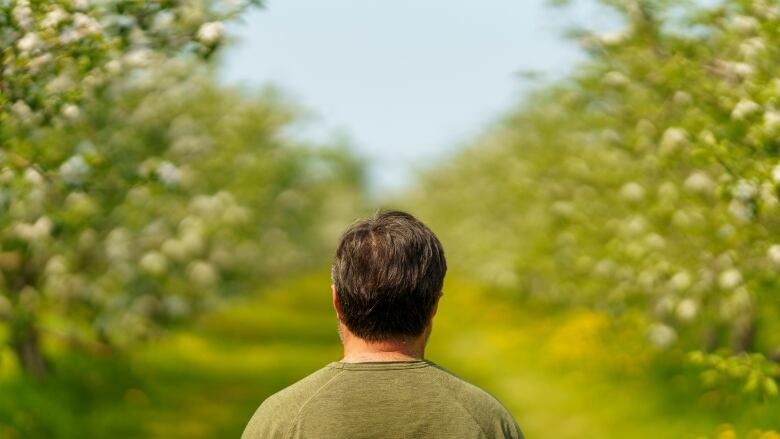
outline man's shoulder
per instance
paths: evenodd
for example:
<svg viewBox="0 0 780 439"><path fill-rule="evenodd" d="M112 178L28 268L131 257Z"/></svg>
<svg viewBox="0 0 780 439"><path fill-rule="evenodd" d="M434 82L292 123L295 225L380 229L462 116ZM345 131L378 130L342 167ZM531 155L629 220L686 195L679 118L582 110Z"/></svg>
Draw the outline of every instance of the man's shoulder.
<svg viewBox="0 0 780 439"><path fill-rule="evenodd" d="M501 411L507 410L496 397L482 388L470 382L446 368L437 364L432 367L435 374L439 376L439 381L450 391L452 396L464 403L483 405L489 408Z"/></svg>
<svg viewBox="0 0 780 439"><path fill-rule="evenodd" d="M420 377L428 388L427 396L419 396L443 407L449 404L455 404L462 416L471 417L487 438L499 438L522 439L522 433L509 412L493 395L444 368L431 362L430 366L414 369L384 371L391 374L413 373L404 377L417 382L413 376ZM244 432L242 439L278 439L287 438L298 420L315 401L318 395L326 395L333 386L340 387L338 378L345 370L327 365L297 382L268 397L260 406L252 417Z"/></svg>
<svg viewBox="0 0 780 439"><path fill-rule="evenodd" d="M341 372L339 370L326 365L318 370L270 396L266 400L263 404L292 407L302 405L315 393L327 384L333 378Z"/></svg>
<svg viewBox="0 0 780 439"><path fill-rule="evenodd" d="M467 411L489 437L500 437L523 438L522 434L513 417L509 411L494 395L445 368L437 364L433 366L434 372L440 377L439 381L448 391L453 399L459 403L463 409Z"/></svg>
<svg viewBox="0 0 780 439"><path fill-rule="evenodd" d="M294 419L308 400L329 383L340 371L329 366L325 366L300 380L266 398L257 409L250 420L243 434L241 439L270 438L285 437L286 433Z"/></svg>

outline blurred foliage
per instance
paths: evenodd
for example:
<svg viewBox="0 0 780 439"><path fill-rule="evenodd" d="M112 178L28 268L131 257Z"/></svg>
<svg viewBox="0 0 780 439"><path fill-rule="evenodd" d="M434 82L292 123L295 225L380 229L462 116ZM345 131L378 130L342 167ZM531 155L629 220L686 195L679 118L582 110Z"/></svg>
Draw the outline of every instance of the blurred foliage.
<svg viewBox="0 0 780 439"><path fill-rule="evenodd" d="M113 0L96 2L87 0L3 0L0 4L0 45L3 49L0 61L0 122L4 125L24 124L38 126L61 122L79 116L79 104L116 78L174 56L207 58L223 43L223 21L237 16L249 6L261 4L258 0L188 0L184 1L156 0L151 1ZM10 134L0 129L0 140L6 140Z"/></svg>
<svg viewBox="0 0 780 439"><path fill-rule="evenodd" d="M298 111L272 90L256 92L217 85L209 61L224 42L223 25L257 1L0 1L0 437L236 437L261 399L336 358L339 350L325 273L298 278L302 270L325 265L335 237L363 208L364 165L342 145L306 145L284 135ZM537 91L458 156L423 175L418 193L400 201L434 229L445 244L451 267L430 347L429 357L490 391L507 404L530 437L701 437L766 439L778 437L780 334L779 284L780 80L775 78L780 56L780 6L767 1L724 0L717 4L663 0L602 1L624 18L624 29L605 33L573 32L590 56L567 80ZM222 308L203 317L199 311Z"/></svg>
<svg viewBox="0 0 780 439"><path fill-rule="evenodd" d="M744 383L741 390L747 393L757 393L762 396L773 397L778 395L778 385L774 377L780 376L780 366L776 362L770 361L760 354L744 354L729 356L714 354L705 354L699 351L695 351L690 354L690 360L695 364L709 368L701 374L704 382L714 387L726 385L735 381L739 384Z"/></svg>
<svg viewBox="0 0 780 439"><path fill-rule="evenodd" d="M241 2L30 2L0 2L3 77L0 81L0 251L0 320L9 330L0 340L13 350L27 371L40 375L47 369L40 347L41 336L63 339L72 347L101 352L155 336L160 324L184 321L196 312L218 305L221 297L324 261L326 246L354 215L361 202L362 166L342 145L314 147L290 142L281 132L295 117L295 110L272 92L256 93L217 86L206 60L222 39L222 21L246 6Z"/></svg>
<svg viewBox="0 0 780 439"><path fill-rule="evenodd" d="M203 438L238 437L260 401L338 357L341 351L328 288L330 273L324 270L267 288L263 287L236 299L232 306L197 317L191 326L173 329L169 336L135 346L115 355L97 356L66 350L53 357L56 367L48 376L37 379L21 374L13 362L5 364L0 379L0 438L90 438L94 437ZM729 430L742 439L754 428L766 432L780 429L776 414L780 400L761 403L747 399L732 399L724 390L710 390L704 403L692 404L703 391L684 371L665 368L663 356L642 341L641 314L617 319L589 309L564 309L532 304L522 307L507 299L497 298L490 289L453 274L447 278L427 357L497 396L517 418L528 437L581 438L727 438L717 435ZM61 342L50 340L54 351ZM728 420L733 426L721 426Z"/></svg>
<svg viewBox="0 0 780 439"><path fill-rule="evenodd" d="M286 283L283 288L253 287L250 294L235 298L234 306L196 317L188 327L176 328L167 336L109 355L90 355L77 351L63 350L62 341L50 339L48 349L59 353L51 359L56 367L46 377L36 378L23 374L13 362L0 365L0 438L102 438L106 437L199 438L238 437L261 399L317 368L337 355L340 349L327 293L327 273Z"/></svg>
<svg viewBox="0 0 780 439"><path fill-rule="evenodd" d="M727 364L746 370L729 376L742 381L740 387L767 396L775 395L780 355L780 298L777 294L780 257L778 188L780 184L780 82L776 76L780 54L780 6L774 2L734 0L711 3L628 0L603 2L623 16L623 29L579 36L588 57L565 81L537 91L456 158L422 176L420 190L408 203L437 231L447 245L453 266L512 294L556 304L588 306L618 316L640 309L647 316L646 338L660 349L680 348L715 353ZM698 364L718 375L721 363L706 355Z"/></svg>
<svg viewBox="0 0 780 439"><path fill-rule="evenodd" d="M751 430L745 435L739 435L731 425L723 425L717 429L716 433L711 437L714 439L737 439L741 438L750 439L780 439L780 433L773 431L764 431L755 429Z"/></svg>

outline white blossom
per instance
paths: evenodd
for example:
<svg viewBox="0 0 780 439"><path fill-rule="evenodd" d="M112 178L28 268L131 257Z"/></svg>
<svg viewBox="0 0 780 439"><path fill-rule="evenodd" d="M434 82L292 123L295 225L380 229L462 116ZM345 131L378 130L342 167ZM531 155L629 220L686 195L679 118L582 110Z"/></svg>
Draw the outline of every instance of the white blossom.
<svg viewBox="0 0 780 439"><path fill-rule="evenodd" d="M222 214L221 219L227 224L235 225L248 223L247 222L251 219L252 213L250 209L243 206L235 205L231 205L226 208Z"/></svg>
<svg viewBox="0 0 780 439"><path fill-rule="evenodd" d="M742 274L738 270L734 268L730 268L720 273L718 277L718 284L721 288L726 290L735 288L740 285L743 281Z"/></svg>
<svg viewBox="0 0 780 439"><path fill-rule="evenodd" d="M139 262L139 266L148 273L154 275L161 275L167 271L168 263L164 255L155 251L151 251L142 256Z"/></svg>
<svg viewBox="0 0 780 439"><path fill-rule="evenodd" d="M690 286L692 282L691 277L686 271L680 271L673 276L670 280L672 287L679 291L685 290Z"/></svg>
<svg viewBox="0 0 780 439"><path fill-rule="evenodd" d="M692 96L688 93L684 91L680 90L679 90L677 91L676 91L673 97L674 102L679 105L688 105L692 103Z"/></svg>
<svg viewBox="0 0 780 439"><path fill-rule="evenodd" d="M660 152L663 156L674 152L687 143L689 137L687 132L685 129L678 127L670 127L663 133L660 143Z"/></svg>
<svg viewBox="0 0 780 439"><path fill-rule="evenodd" d="M29 0L18 0L15 6L12 11L12 15L15 21L20 28L24 30L28 30L32 26L33 22L32 11L29 5Z"/></svg>
<svg viewBox="0 0 780 439"><path fill-rule="evenodd" d="M610 86L616 87L625 85L629 83L630 79L626 75L621 72L617 71L610 71L604 76L602 80L605 85Z"/></svg>
<svg viewBox="0 0 780 439"><path fill-rule="evenodd" d="M105 241L105 252L108 259L115 262L126 260L130 255L131 235L125 228L114 228L108 235Z"/></svg>
<svg viewBox="0 0 780 439"><path fill-rule="evenodd" d="M41 44L41 40L37 33L33 32L29 32L17 41L17 47L21 52L26 53L32 52L34 50Z"/></svg>
<svg viewBox="0 0 780 439"><path fill-rule="evenodd" d="M24 172L24 176L25 180L35 186L41 186L45 181L45 179L41 173L32 167L28 167Z"/></svg>
<svg viewBox="0 0 780 439"><path fill-rule="evenodd" d="M745 41L740 45L740 52L746 59L751 60L756 59L759 55L763 54L766 48L764 43L761 38L755 37L757 38L752 38Z"/></svg>
<svg viewBox="0 0 780 439"><path fill-rule="evenodd" d="M120 61L116 59L113 59L105 63L104 67L107 72L111 74L117 74L121 71L122 65Z"/></svg>
<svg viewBox="0 0 780 439"><path fill-rule="evenodd" d="M773 207L777 205L779 201L777 197L777 189L772 183L768 182L763 182L760 187L760 199L764 206L769 208Z"/></svg>
<svg viewBox="0 0 780 439"><path fill-rule="evenodd" d="M751 32L757 29L759 24L757 19L751 16L739 15L739 16L732 17L727 26L731 29L738 32L745 33Z"/></svg>
<svg viewBox="0 0 780 439"><path fill-rule="evenodd" d="M560 200L555 202L551 206L551 210L554 214L565 218L570 217L575 213L576 209L574 204L570 202Z"/></svg>
<svg viewBox="0 0 780 439"><path fill-rule="evenodd" d="M780 245L776 244L772 244L768 249L767 252L767 257L775 264L779 266L780 266Z"/></svg>
<svg viewBox="0 0 780 439"><path fill-rule="evenodd" d="M659 316L663 316L667 314L673 310L675 305L675 302L673 297L669 295L663 295L655 304L655 311Z"/></svg>
<svg viewBox="0 0 780 439"><path fill-rule="evenodd" d="M41 27L46 28L55 28L62 22L68 18L68 13L58 6L55 6L45 15L41 22Z"/></svg>
<svg viewBox="0 0 780 439"><path fill-rule="evenodd" d="M63 115L67 118L72 120L77 119L80 115L80 111L79 107L71 103L68 103L63 106L61 111Z"/></svg>
<svg viewBox="0 0 780 439"><path fill-rule="evenodd" d="M13 228L16 235L23 240L31 242L41 241L49 236L53 227L53 222L48 217L42 216L34 223L17 223Z"/></svg>
<svg viewBox="0 0 780 439"><path fill-rule="evenodd" d="M224 27L223 23L219 21L213 22L207 22L202 24L197 33L197 38L202 42L206 44L212 44L216 42L221 38L224 31Z"/></svg>
<svg viewBox="0 0 780 439"><path fill-rule="evenodd" d="M599 276L606 277L611 275L615 270L617 268L615 262L610 259L606 258L606 259L601 260L595 265L594 269L594 273Z"/></svg>
<svg viewBox="0 0 780 439"><path fill-rule="evenodd" d="M601 44L608 46L612 46L617 45L623 42L628 36L628 32L625 30L613 30L615 31L610 31L599 34L597 37Z"/></svg>
<svg viewBox="0 0 780 439"><path fill-rule="evenodd" d="M702 171L693 171L685 181L684 184L685 189L690 192L704 194L711 193L714 189L716 185L706 173Z"/></svg>
<svg viewBox="0 0 780 439"><path fill-rule="evenodd" d="M72 192L67 196L65 201L66 206L73 211L83 216L88 216L94 214L97 208L97 206L93 199L88 195L85 192Z"/></svg>
<svg viewBox="0 0 780 439"><path fill-rule="evenodd" d="M12 169L8 168L3 168L5 169L0 170L0 183L4 183L7 184L11 182L15 178L16 174Z"/></svg>
<svg viewBox="0 0 780 439"><path fill-rule="evenodd" d="M24 121L29 121L33 116L32 110L27 104L27 103L21 100L17 100L11 107L12 112L20 119Z"/></svg>
<svg viewBox="0 0 780 439"><path fill-rule="evenodd" d="M733 73L739 77L743 79L753 75L755 71L754 67L750 64L746 63L732 63L730 66Z"/></svg>
<svg viewBox="0 0 780 439"><path fill-rule="evenodd" d="M659 323L655 323L648 328L648 337L653 344L660 348L664 348L668 347L676 341L677 337L676 331L671 327L667 325Z"/></svg>
<svg viewBox="0 0 780 439"><path fill-rule="evenodd" d="M724 224L718 228L717 234L718 238L723 240L727 240L733 237L736 233L736 228L731 224Z"/></svg>
<svg viewBox="0 0 780 439"><path fill-rule="evenodd" d="M188 268L188 275L190 280L197 285L205 287L212 286L220 279L215 268L207 262L198 260L191 263Z"/></svg>
<svg viewBox="0 0 780 439"><path fill-rule="evenodd" d="M73 15L73 20L74 24L79 30L81 37L89 35L100 33L103 27L93 18L88 15L81 13L77 13Z"/></svg>
<svg viewBox="0 0 780 439"><path fill-rule="evenodd" d="M68 91L77 85L77 84L68 72L63 72L57 76L46 84L46 90L51 93L62 93Z"/></svg>
<svg viewBox="0 0 780 439"><path fill-rule="evenodd" d="M678 318L682 321L687 322L693 320L697 316L699 307L695 300L687 298L680 301L677 305L676 310L676 314Z"/></svg>
<svg viewBox="0 0 780 439"><path fill-rule="evenodd" d="M707 145L714 145L717 143L717 139L716 139L714 134L709 130L705 129L700 132L698 136L699 141Z"/></svg>
<svg viewBox="0 0 780 439"><path fill-rule="evenodd" d="M741 222L746 223L752 220L754 215L752 209L743 201L738 199L734 199L730 201L728 206L728 210L732 215L733 217Z"/></svg>
<svg viewBox="0 0 780 439"><path fill-rule="evenodd" d="M47 275L60 275L68 273L68 267L67 260L64 256L60 255L53 255L47 262L44 270Z"/></svg>
<svg viewBox="0 0 780 439"><path fill-rule="evenodd" d="M644 240L644 244L651 249L658 250L663 249L666 245L666 240L660 235L656 233L653 233L646 236Z"/></svg>
<svg viewBox="0 0 780 439"><path fill-rule="evenodd" d="M52 60L52 55L48 52L40 55L32 59L27 63L27 67L30 72L36 72Z"/></svg>
<svg viewBox="0 0 780 439"><path fill-rule="evenodd" d="M734 188L733 193L736 198L743 201L753 200L758 194L758 189L757 184L753 181L742 179L740 179Z"/></svg>
<svg viewBox="0 0 780 439"><path fill-rule="evenodd" d="M636 236L641 234L645 231L647 227L647 223L641 215L632 216L632 217L624 223L623 228L624 232L629 236Z"/></svg>
<svg viewBox="0 0 780 439"><path fill-rule="evenodd" d="M53 223L48 217L44 216L35 221L33 228L33 232L36 238L42 238L48 236L51 232L53 227Z"/></svg>
<svg viewBox="0 0 780 439"><path fill-rule="evenodd" d="M151 52L147 49L136 49L126 54L123 58L124 62L129 66L134 67L142 67L146 66L150 63L152 56Z"/></svg>
<svg viewBox="0 0 780 439"><path fill-rule="evenodd" d="M161 246L161 250L164 255L172 259L177 261L181 261L187 258L188 254L188 248L183 244L181 240L173 238L165 240Z"/></svg>
<svg viewBox="0 0 780 439"><path fill-rule="evenodd" d="M762 106L751 100L747 99L741 99L734 108L731 114L731 118L738 120L742 120L751 115L760 111Z"/></svg>
<svg viewBox="0 0 780 439"><path fill-rule="evenodd" d="M61 32L58 39L62 45L67 45L79 40L81 36L75 29L71 28L67 28Z"/></svg>
<svg viewBox="0 0 780 439"><path fill-rule="evenodd" d="M180 173L178 168L172 163L168 161L162 161L156 169L155 173L160 180L166 185L170 186L174 186L179 183L180 177Z"/></svg>
<svg viewBox="0 0 780 439"><path fill-rule="evenodd" d="M173 23L175 19L175 13L168 11L161 11L155 15L152 26L155 30L159 31L164 30L170 27Z"/></svg>
<svg viewBox="0 0 780 439"><path fill-rule="evenodd" d="M78 184L82 183L84 178L90 171L90 167L81 155L74 155L59 166L59 173L61 177L66 183L73 184Z"/></svg>
<svg viewBox="0 0 780 439"><path fill-rule="evenodd" d="M628 182L621 187L620 192L621 197L627 200L632 202L636 202L640 201L644 198L645 194L645 189L639 184L635 182Z"/></svg>
<svg viewBox="0 0 780 439"><path fill-rule="evenodd" d="M764 113L764 128L768 130L771 133L776 133L780 125L780 111L772 109Z"/></svg>
<svg viewBox="0 0 780 439"><path fill-rule="evenodd" d="M204 241L202 233L197 230L191 229L185 231L182 235L181 242L186 252L191 255L198 254L203 250L204 246Z"/></svg>

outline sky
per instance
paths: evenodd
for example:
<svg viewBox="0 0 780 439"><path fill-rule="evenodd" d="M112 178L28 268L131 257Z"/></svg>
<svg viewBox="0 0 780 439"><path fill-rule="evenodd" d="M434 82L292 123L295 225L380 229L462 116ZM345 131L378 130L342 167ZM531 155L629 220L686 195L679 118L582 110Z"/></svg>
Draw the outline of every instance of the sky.
<svg viewBox="0 0 780 439"><path fill-rule="evenodd" d="M544 0L394 0L267 0L264 9L250 11L239 23L229 25L228 32L239 40L224 51L219 78L228 83L255 86L273 85L308 112L305 122L295 127L295 136L320 142L347 138L355 151L369 161L370 188L375 194L399 189L413 181L414 169L434 165L466 144L502 114L518 104L533 83L523 79L523 71L541 72L547 80L564 76L584 55L574 42L561 36L572 23L595 28L606 26L603 11L590 4L562 9L549 7Z"/></svg>

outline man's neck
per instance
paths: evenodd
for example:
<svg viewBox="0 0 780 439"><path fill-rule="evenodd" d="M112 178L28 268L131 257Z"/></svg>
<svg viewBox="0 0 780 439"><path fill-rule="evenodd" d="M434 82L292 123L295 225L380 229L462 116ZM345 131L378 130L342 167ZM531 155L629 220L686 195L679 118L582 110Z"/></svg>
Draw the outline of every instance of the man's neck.
<svg viewBox="0 0 780 439"><path fill-rule="evenodd" d="M367 341L352 334L345 328L342 329L342 341L344 348L344 357L339 361L348 363L394 361L409 361L420 360L424 358L424 351L427 338L425 334L416 338L400 340L373 342Z"/></svg>

